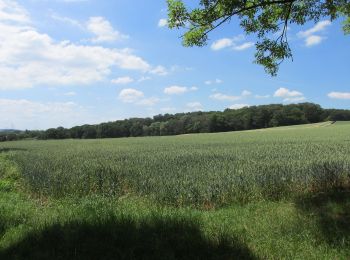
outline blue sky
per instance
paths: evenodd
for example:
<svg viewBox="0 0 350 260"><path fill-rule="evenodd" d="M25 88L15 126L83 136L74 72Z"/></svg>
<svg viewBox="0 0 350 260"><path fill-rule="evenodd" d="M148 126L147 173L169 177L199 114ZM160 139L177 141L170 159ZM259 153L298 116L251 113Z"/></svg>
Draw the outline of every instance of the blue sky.
<svg viewBox="0 0 350 260"><path fill-rule="evenodd" d="M209 44L202 48L186 48L181 45L181 31L170 30L165 26L167 13L165 1L127 0L110 1L106 0L0 0L0 128L39 129L61 126L68 127L89 123L96 123L132 117L145 117L163 113L172 113L202 110L207 111L261 104L280 103L315 102L327 108L350 108L350 53L349 49L350 37L343 34L340 20L330 22L325 18L317 24L307 24L302 27L291 25L288 34L295 61L288 60L283 63L277 77L272 77L265 73L261 66L254 64L254 36L245 36L234 20L211 34Z"/></svg>

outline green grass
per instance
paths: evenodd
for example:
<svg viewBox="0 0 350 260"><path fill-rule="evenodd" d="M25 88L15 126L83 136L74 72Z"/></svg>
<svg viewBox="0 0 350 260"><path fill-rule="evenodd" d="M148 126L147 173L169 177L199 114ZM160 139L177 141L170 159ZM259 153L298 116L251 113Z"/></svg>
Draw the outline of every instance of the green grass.
<svg viewBox="0 0 350 260"><path fill-rule="evenodd" d="M350 123L337 123L333 125L320 124L231 133L188 135L172 137L138 138L97 140L31 141L4 143L0 145L0 259L211 259L348 259L350 255L350 194L349 190L350 160Z"/></svg>

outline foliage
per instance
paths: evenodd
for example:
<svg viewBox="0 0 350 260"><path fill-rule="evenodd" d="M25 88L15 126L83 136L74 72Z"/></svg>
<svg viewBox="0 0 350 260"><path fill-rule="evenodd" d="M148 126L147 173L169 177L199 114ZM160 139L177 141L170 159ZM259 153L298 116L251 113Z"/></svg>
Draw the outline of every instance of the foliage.
<svg viewBox="0 0 350 260"><path fill-rule="evenodd" d="M292 53L288 43L287 34L287 29L290 24L302 25L309 21L316 22L325 17L333 20L343 15L347 19L344 25L344 31L349 33L350 5L348 0L323 1L315 0L250 0L203 0L199 1L199 5L191 9L187 7L183 0L168 0L168 20L170 28L185 28L186 32L183 36L183 46L204 46L207 42L209 33L225 23L229 23L233 18L237 18L242 29L248 34L256 34L258 39L256 46L255 62L263 66L268 73L272 75L276 75L280 64L284 59L292 57Z"/></svg>
<svg viewBox="0 0 350 260"><path fill-rule="evenodd" d="M311 103L299 103L301 104L281 105L266 105L246 107L241 109L227 109L223 112L199 112L157 115L152 118L134 118L112 122L104 123L97 125L89 125L77 126L70 129L66 129L62 127L52 128L45 131L26 131L21 133L0 135L0 141L13 141L23 139L70 139L68 138L81 139L110 138L123 137L154 136L162 136L195 133L209 133L256 129L272 127L311 123L315 123L329 120L336 121L345 121L350 120L350 110L326 109L322 109L319 105Z"/></svg>

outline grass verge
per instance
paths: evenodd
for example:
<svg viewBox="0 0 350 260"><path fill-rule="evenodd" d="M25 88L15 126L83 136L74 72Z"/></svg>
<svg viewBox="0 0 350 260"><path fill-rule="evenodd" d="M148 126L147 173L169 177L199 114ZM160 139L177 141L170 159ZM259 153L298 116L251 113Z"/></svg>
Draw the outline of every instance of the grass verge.
<svg viewBox="0 0 350 260"><path fill-rule="evenodd" d="M163 206L142 198L126 196L118 199L99 196L88 196L81 198L68 198L40 200L35 199L26 192L17 168L5 154L0 154L0 259L267 259L291 259L346 259L350 258L349 233L349 213L350 193L344 190L331 191L290 201L264 201L254 202L243 205L236 205L216 210L204 211L188 208L175 208Z"/></svg>

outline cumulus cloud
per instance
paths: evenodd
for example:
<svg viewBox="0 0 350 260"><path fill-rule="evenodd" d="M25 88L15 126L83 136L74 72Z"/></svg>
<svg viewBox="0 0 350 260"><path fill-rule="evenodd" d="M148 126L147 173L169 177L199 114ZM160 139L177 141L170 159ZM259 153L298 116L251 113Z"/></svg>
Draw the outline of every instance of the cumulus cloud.
<svg viewBox="0 0 350 260"><path fill-rule="evenodd" d="M164 89L164 93L170 95L176 95L183 94L189 91L190 90L186 87L179 86L173 85L175 86L171 86Z"/></svg>
<svg viewBox="0 0 350 260"><path fill-rule="evenodd" d="M15 2L5 1L0 1L0 40L1 44L0 53L0 89L18 89L29 88L39 85L85 85L104 80L109 76L113 68L117 68L129 70L137 70L141 72L149 72L154 69L149 63L140 57L133 54L130 49L113 49L100 46L92 46L80 44L76 44L65 41L58 42L53 39L47 34L41 33L31 26L25 13L17 4L8 4ZM22 23L9 23L6 21L19 21Z"/></svg>
<svg viewBox="0 0 350 260"><path fill-rule="evenodd" d="M211 45L211 49L214 50L218 50L232 46L233 42L233 40L229 38L223 38L221 39L220 39L216 41Z"/></svg>
<svg viewBox="0 0 350 260"><path fill-rule="evenodd" d="M327 20L323 20L325 21L320 21L317 23L311 28L305 31L301 31L297 34L302 37L307 37L313 35L318 32L324 31L327 27L331 25L331 21Z"/></svg>
<svg viewBox="0 0 350 260"><path fill-rule="evenodd" d="M152 106L158 103L160 100L159 98L153 97L145 98L143 92L132 88L127 88L121 90L118 96L118 99L125 103L129 103L137 105L146 106Z"/></svg>
<svg viewBox="0 0 350 260"><path fill-rule="evenodd" d="M199 102L190 102L186 104L187 111L202 111L203 109L203 105Z"/></svg>
<svg viewBox="0 0 350 260"><path fill-rule="evenodd" d="M26 10L17 3L15 1L7 0L1 0L0 3L0 21L12 22L21 23L27 23L31 20L30 19L29 15Z"/></svg>
<svg viewBox="0 0 350 260"><path fill-rule="evenodd" d="M157 66L153 68L150 71L151 75L152 74L163 76L168 75L168 72L166 68L162 66Z"/></svg>
<svg viewBox="0 0 350 260"><path fill-rule="evenodd" d="M77 27L81 29L84 29L84 26L78 21L69 17L58 15L60 14L52 13L51 16L52 19L63 23L69 24L69 25Z"/></svg>
<svg viewBox="0 0 350 260"><path fill-rule="evenodd" d="M241 96L245 96L243 97L249 96L253 93L247 90L243 90L241 94Z"/></svg>
<svg viewBox="0 0 350 260"><path fill-rule="evenodd" d="M260 99L265 99L270 97L270 95L255 95L255 98Z"/></svg>
<svg viewBox="0 0 350 260"><path fill-rule="evenodd" d="M124 76L126 77L119 77L115 79L114 78L111 82L114 84L126 84L134 82L134 79L128 76Z"/></svg>
<svg viewBox="0 0 350 260"><path fill-rule="evenodd" d="M177 110L176 109L175 107L164 107L160 109L163 113L171 113Z"/></svg>
<svg viewBox="0 0 350 260"><path fill-rule="evenodd" d="M137 81L139 82L148 81L146 80L151 80L152 78L148 76L144 76L140 77Z"/></svg>
<svg viewBox="0 0 350 260"><path fill-rule="evenodd" d="M103 17L90 17L89 21L87 23L87 29L96 36L95 38L91 39L93 43L109 42L113 42L124 39L128 39L130 37L127 35L125 35L114 29L110 22Z"/></svg>
<svg viewBox="0 0 350 260"><path fill-rule="evenodd" d="M161 18L163 19L160 19L158 23L158 27L164 27L168 25L168 23L167 19Z"/></svg>
<svg viewBox="0 0 350 260"><path fill-rule="evenodd" d="M305 100L306 98L303 96L299 97L294 97L286 98L282 101L285 102L300 102Z"/></svg>
<svg viewBox="0 0 350 260"><path fill-rule="evenodd" d="M221 101L235 101L241 99L241 96L236 96L228 95L220 93L216 93L212 95L211 94L210 98Z"/></svg>
<svg viewBox="0 0 350 260"><path fill-rule="evenodd" d="M223 80L219 79L214 79L216 80L208 80L204 82L204 84L209 85L215 84L219 84L223 83Z"/></svg>
<svg viewBox="0 0 350 260"><path fill-rule="evenodd" d="M221 101L236 101L247 97L253 94L251 92L247 90L243 90L241 94L239 96L229 95L217 92L210 96L211 99L213 99Z"/></svg>
<svg viewBox="0 0 350 260"><path fill-rule="evenodd" d="M238 36L231 38L223 38L216 41L211 45L211 49L215 51L222 50L220 49L230 48L233 50L238 51L242 51L252 47L255 44L252 42L243 42L245 39L244 35L238 35Z"/></svg>
<svg viewBox="0 0 350 260"><path fill-rule="evenodd" d="M254 43L252 42L247 42L239 45L233 46L233 50L237 51L241 51L245 50L254 46Z"/></svg>
<svg viewBox="0 0 350 260"><path fill-rule="evenodd" d="M125 88L127 89L122 89L119 94L118 98L123 102L128 103L134 103L138 101L142 98L144 97L144 93L141 91L135 89L129 88Z"/></svg>
<svg viewBox="0 0 350 260"><path fill-rule="evenodd" d="M42 102L32 101L25 99L0 99L0 128L5 128L12 127L20 129L27 129L29 126L33 129L45 129L51 127L55 127L63 125L68 127L82 123L82 121L90 122L93 120L90 114L86 112L84 108L73 102Z"/></svg>
<svg viewBox="0 0 350 260"><path fill-rule="evenodd" d="M330 92L328 95L329 98L336 99L350 99L350 92Z"/></svg>
<svg viewBox="0 0 350 260"><path fill-rule="evenodd" d="M228 108L233 109L239 109L244 107L248 107L251 105L247 104L234 104L232 105Z"/></svg>
<svg viewBox="0 0 350 260"><path fill-rule="evenodd" d="M151 98L146 98L142 99L136 103L137 105L148 106L153 106L157 104L159 101L160 103L160 99L155 97L149 97Z"/></svg>
<svg viewBox="0 0 350 260"><path fill-rule="evenodd" d="M317 23L311 28L305 31L300 31L297 35L299 38L303 38L307 47L310 47L321 43L326 38L315 34L317 33L321 33L326 30L326 28L330 26L331 25L331 21L327 20L323 20L325 21L320 21Z"/></svg>
<svg viewBox="0 0 350 260"><path fill-rule="evenodd" d="M275 97L283 98L283 101L286 102L297 102L305 100L304 94L298 91L292 90L291 90L282 87L282 88L277 89L274 94L274 98Z"/></svg>
<svg viewBox="0 0 350 260"><path fill-rule="evenodd" d="M310 35L312 36L308 36L305 40L305 45L308 47L315 45L320 44L324 38L324 37L319 36L315 35Z"/></svg>
<svg viewBox="0 0 350 260"><path fill-rule="evenodd" d="M304 95L300 92L296 91L292 91L286 88L279 88L279 89L275 91L274 96L275 97L294 97L301 96Z"/></svg>

